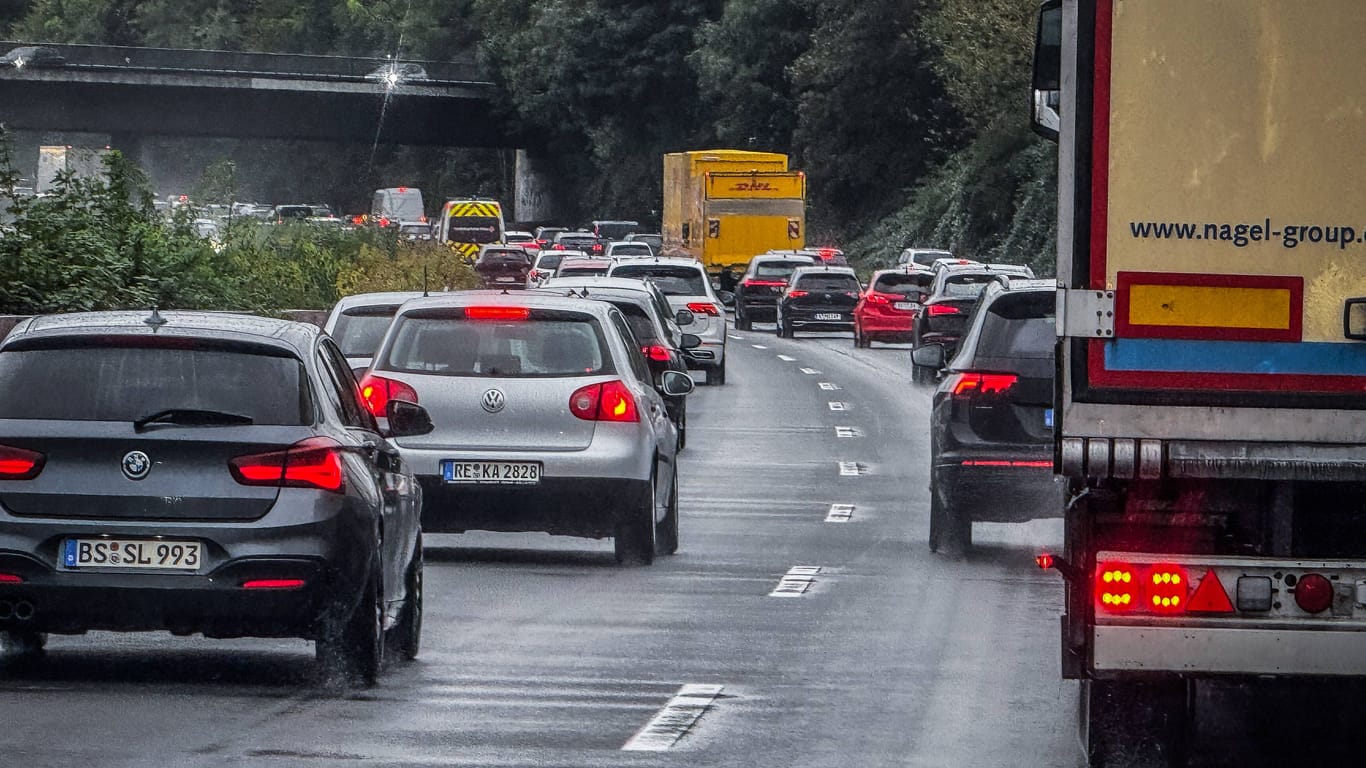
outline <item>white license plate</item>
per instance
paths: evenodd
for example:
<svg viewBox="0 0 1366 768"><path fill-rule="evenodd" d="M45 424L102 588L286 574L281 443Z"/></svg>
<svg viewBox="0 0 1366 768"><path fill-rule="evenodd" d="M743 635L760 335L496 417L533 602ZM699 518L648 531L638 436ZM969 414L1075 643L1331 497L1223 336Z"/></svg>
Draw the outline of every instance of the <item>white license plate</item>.
<svg viewBox="0 0 1366 768"><path fill-rule="evenodd" d="M66 539L60 557L61 565L68 569L142 569L153 570L198 571L203 562L201 542L129 539Z"/></svg>
<svg viewBox="0 0 1366 768"><path fill-rule="evenodd" d="M909 311L919 310L921 304L914 302L894 302L893 307L898 310Z"/></svg>
<svg viewBox="0 0 1366 768"><path fill-rule="evenodd" d="M839 321L844 317L839 313L816 313L813 319L820 321Z"/></svg>
<svg viewBox="0 0 1366 768"><path fill-rule="evenodd" d="M503 276L495 278L495 282L507 282L511 283L513 282L517 282L517 278L510 276Z"/></svg>
<svg viewBox="0 0 1366 768"><path fill-rule="evenodd" d="M447 483L462 484L513 484L520 485L539 484L542 466L539 462L467 461L445 461L442 465L443 476Z"/></svg>

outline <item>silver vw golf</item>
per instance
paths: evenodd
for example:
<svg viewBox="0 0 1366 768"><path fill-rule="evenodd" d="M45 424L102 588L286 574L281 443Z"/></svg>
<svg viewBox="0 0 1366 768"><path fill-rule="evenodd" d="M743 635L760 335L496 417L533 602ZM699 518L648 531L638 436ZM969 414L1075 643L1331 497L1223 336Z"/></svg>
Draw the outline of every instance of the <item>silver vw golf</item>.
<svg viewBox="0 0 1366 768"><path fill-rule="evenodd" d="M360 389L370 411L382 415L391 399L419 402L431 415L435 431L394 441L424 489L423 529L430 532L531 531L597 538L614 537L617 560L648 565L657 553L672 554L679 544L675 430L625 318L609 303L555 295L470 292L410 300L400 308ZM670 371L661 383L665 395L685 396L694 386L688 375Z"/></svg>

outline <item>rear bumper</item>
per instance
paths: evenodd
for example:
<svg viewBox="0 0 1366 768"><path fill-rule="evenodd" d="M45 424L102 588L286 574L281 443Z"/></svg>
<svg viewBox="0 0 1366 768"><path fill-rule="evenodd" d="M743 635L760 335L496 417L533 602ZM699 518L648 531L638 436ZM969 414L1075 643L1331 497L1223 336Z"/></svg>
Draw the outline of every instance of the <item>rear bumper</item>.
<svg viewBox="0 0 1366 768"><path fill-rule="evenodd" d="M942 458L936 466L940 490L958 511L979 522L1021 522L1029 520L1063 516L1065 483L1053 474L1050 457L1020 455L1012 457L993 456L989 459L972 457ZM1033 466L1027 463L1046 461L1048 466ZM969 462L986 462L979 464L963 464Z"/></svg>
<svg viewBox="0 0 1366 768"><path fill-rule="evenodd" d="M724 363L725 355L725 341L704 340L700 347L684 351L684 357L689 368L712 368L719 367Z"/></svg>
<svg viewBox="0 0 1366 768"><path fill-rule="evenodd" d="M892 316L870 312L868 313L856 313L856 319L859 330L863 335L877 339L892 338L909 341L912 336L912 325L914 318L914 314L908 313L904 315Z"/></svg>
<svg viewBox="0 0 1366 768"><path fill-rule="evenodd" d="M777 296L770 298L759 297L753 298L737 299L736 306L737 314L743 315L746 320L762 322L772 322L776 320Z"/></svg>
<svg viewBox="0 0 1366 768"><path fill-rule="evenodd" d="M454 485L445 483L439 476L418 476L425 496L421 524L424 531L454 533L472 530L511 532L539 531L552 534L599 538L612 536L616 525L641 514L640 510L649 503L650 481L615 478L544 478L535 486Z"/></svg>
<svg viewBox="0 0 1366 768"><path fill-rule="evenodd" d="M1127 673L1169 673L1222 675L1347 676L1366 675L1366 631L1128 626L1099 625L1093 628L1093 668L1096 678L1117 677Z"/></svg>

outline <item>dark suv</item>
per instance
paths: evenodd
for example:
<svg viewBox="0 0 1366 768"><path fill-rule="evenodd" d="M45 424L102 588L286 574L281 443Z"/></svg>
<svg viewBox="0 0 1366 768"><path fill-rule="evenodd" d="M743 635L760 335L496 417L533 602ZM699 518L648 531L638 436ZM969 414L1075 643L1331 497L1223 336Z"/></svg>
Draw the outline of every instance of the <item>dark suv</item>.
<svg viewBox="0 0 1366 768"><path fill-rule="evenodd" d="M483 245L473 267L485 287L492 288L522 289L526 287L528 276L532 267L532 257L521 247L506 245Z"/></svg>
<svg viewBox="0 0 1366 768"><path fill-rule="evenodd" d="M812 266L799 268L793 272L786 290L779 302L777 311L778 337L793 338L798 330L815 331L854 331L853 310L859 299L862 288L853 269L846 267Z"/></svg>
<svg viewBox="0 0 1366 768"><path fill-rule="evenodd" d="M48 633L166 630L179 635L289 637L314 638L320 662L353 678L374 682L387 640L409 659L418 653L422 612L421 497L411 472L363 407L351 369L333 341L312 325L233 314L116 312L40 317L22 321L0 345L0 384L9 395L0 405L0 640L26 651L40 650ZM403 402L387 412L390 435L420 434L432 427L422 407Z"/></svg>
<svg viewBox="0 0 1366 768"><path fill-rule="evenodd" d="M1007 284L1012 279L1033 278L1033 272L1026 266L970 263L940 265L927 297L912 326L912 350L929 343L944 345L946 358L951 358L963 333L969 312L986 286L995 283ZM920 384L933 381L933 371L912 361L912 380Z"/></svg>
<svg viewBox="0 0 1366 768"><path fill-rule="evenodd" d="M1011 284L993 283L985 289L958 351L933 397L931 416L931 511L929 549L959 553L971 546L973 521L1016 522L1062 514L1063 490L1053 474L1053 403L1056 287L1051 281L1031 280ZM946 347L932 342L912 352L915 362L933 370L943 366Z"/></svg>
<svg viewBox="0 0 1366 768"><path fill-rule="evenodd" d="M752 330L753 322L775 322L778 302L785 290L791 274L799 267L814 265L817 260L815 256L795 255L759 255L752 258L744 274L737 283L735 291L735 325L738 330Z"/></svg>

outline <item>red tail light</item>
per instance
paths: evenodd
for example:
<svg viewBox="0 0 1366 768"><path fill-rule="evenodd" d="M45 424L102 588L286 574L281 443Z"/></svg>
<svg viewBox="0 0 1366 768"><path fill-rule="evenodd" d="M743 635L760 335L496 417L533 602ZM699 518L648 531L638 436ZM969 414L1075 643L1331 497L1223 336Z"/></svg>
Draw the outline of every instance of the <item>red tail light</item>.
<svg viewBox="0 0 1366 768"><path fill-rule="evenodd" d="M600 253L604 250L604 246L600 243L595 243L592 247L592 251L596 253Z"/></svg>
<svg viewBox="0 0 1366 768"><path fill-rule="evenodd" d="M1199 585L1191 595L1186 608L1189 613L1233 613L1235 609L1216 572L1211 567L1201 580Z"/></svg>
<svg viewBox="0 0 1366 768"><path fill-rule="evenodd" d="M949 315L961 314L962 310L957 306L946 304L932 304L925 307L927 315L931 317Z"/></svg>
<svg viewBox="0 0 1366 768"><path fill-rule="evenodd" d="M498 306L486 307L473 306L464 308L466 319L478 320L519 321L529 319L530 310L526 307L510 307Z"/></svg>
<svg viewBox="0 0 1366 768"><path fill-rule="evenodd" d="M1146 608L1155 613L1183 613L1186 609L1186 600L1189 590L1189 580L1185 569L1175 565L1154 565L1149 571L1147 579L1148 601Z"/></svg>
<svg viewBox="0 0 1366 768"><path fill-rule="evenodd" d="M623 422L639 422L639 416L634 398L624 383L618 380L589 385L577 390L571 395L569 405L572 414L581 419L592 421Z"/></svg>
<svg viewBox="0 0 1366 768"><path fill-rule="evenodd" d="M399 399L417 403L418 399L416 391L410 386L403 382L367 373L362 379L359 385L362 401L371 414L377 417L385 417L388 401L395 399Z"/></svg>
<svg viewBox="0 0 1366 768"><path fill-rule="evenodd" d="M390 220L386 217L380 218L378 223L381 228L387 228L390 224Z"/></svg>
<svg viewBox="0 0 1366 768"><path fill-rule="evenodd" d="M297 442L285 450L235 457L229 461L229 468L237 482L244 485L261 486L316 488L333 492L341 492L345 486L340 444L330 438L316 437Z"/></svg>
<svg viewBox="0 0 1366 768"><path fill-rule="evenodd" d="M705 314L711 316L720 316L720 309L715 304L704 302L696 302L687 304L687 309L696 314Z"/></svg>
<svg viewBox="0 0 1366 768"><path fill-rule="evenodd" d="M1142 586L1139 582L1139 576L1132 565L1121 563L1102 563L1097 566L1096 577L1096 592L1097 600L1103 610L1114 613L1127 613L1137 608Z"/></svg>
<svg viewBox="0 0 1366 768"><path fill-rule="evenodd" d="M41 471L45 462L45 454L13 447L0 445L0 480L27 480L36 477Z"/></svg>
<svg viewBox="0 0 1366 768"><path fill-rule="evenodd" d="M565 246L562 244L556 243L558 244L553 245L552 249L555 250L565 250Z"/></svg>
<svg viewBox="0 0 1366 768"><path fill-rule="evenodd" d="M782 287L787 284L785 281L761 280L750 278L741 282L744 287Z"/></svg>
<svg viewBox="0 0 1366 768"><path fill-rule="evenodd" d="M951 392L954 397L965 397L979 394L983 395L1000 394L1004 393L1013 387L1019 379L1015 374L999 373L964 372L952 374Z"/></svg>
<svg viewBox="0 0 1366 768"><path fill-rule="evenodd" d="M1306 612L1312 614L1321 612L1328 609L1332 605L1334 590L1330 581L1325 577L1316 573L1311 573L1305 575L1298 580L1294 587L1294 595L1297 605Z"/></svg>
<svg viewBox="0 0 1366 768"><path fill-rule="evenodd" d="M885 305L891 303L887 297L880 294L872 293L865 294L866 301L871 304Z"/></svg>
<svg viewBox="0 0 1366 768"><path fill-rule="evenodd" d="M0 573L0 584L20 584L24 582L23 577L17 574L11 573Z"/></svg>
<svg viewBox="0 0 1366 768"><path fill-rule="evenodd" d="M659 362L668 362L671 357L669 349L661 345L649 345L642 347L642 351L646 358L652 361Z"/></svg>
<svg viewBox="0 0 1366 768"><path fill-rule="evenodd" d="M307 582L303 579L257 579L245 581L241 585L242 589L255 590L289 590L302 588Z"/></svg>
<svg viewBox="0 0 1366 768"><path fill-rule="evenodd" d="M787 295L790 297L796 298L805 296L809 294L807 290L793 289L789 290Z"/></svg>

